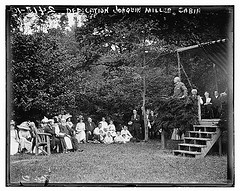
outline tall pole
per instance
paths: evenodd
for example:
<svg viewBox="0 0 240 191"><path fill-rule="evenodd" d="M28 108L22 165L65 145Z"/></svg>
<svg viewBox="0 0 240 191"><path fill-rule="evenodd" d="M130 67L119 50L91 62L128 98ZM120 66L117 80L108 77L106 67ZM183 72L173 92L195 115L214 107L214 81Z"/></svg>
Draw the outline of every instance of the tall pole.
<svg viewBox="0 0 240 191"><path fill-rule="evenodd" d="M145 129L144 141L148 141L148 132L147 119L145 107L146 101L146 79L145 70L146 60L145 49L146 33L146 27L144 24L144 37L143 41L144 39L143 46L143 61L142 65L143 71L143 91L142 95L143 101L142 109L144 120L144 131Z"/></svg>
<svg viewBox="0 0 240 191"><path fill-rule="evenodd" d="M215 64L213 62L213 67L215 79L215 90L218 91L218 87L217 78L217 73Z"/></svg>
<svg viewBox="0 0 240 191"><path fill-rule="evenodd" d="M177 54L178 66L178 76L181 80L181 72L180 69L181 71L180 59L179 52L177 50Z"/></svg>

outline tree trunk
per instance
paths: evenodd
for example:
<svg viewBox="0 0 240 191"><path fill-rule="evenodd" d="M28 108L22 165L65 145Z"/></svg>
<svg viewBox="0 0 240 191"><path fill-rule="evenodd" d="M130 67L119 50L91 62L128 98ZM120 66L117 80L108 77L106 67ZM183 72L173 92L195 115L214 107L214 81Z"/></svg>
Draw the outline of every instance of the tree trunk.
<svg viewBox="0 0 240 191"><path fill-rule="evenodd" d="M143 71L143 95L142 93L143 99L143 104L142 108L144 120L144 128L145 130L144 141L148 141L148 128L147 123L146 112L145 108L146 98L146 81L145 70L146 60L145 49L146 33L146 28L144 28L144 37L143 41L144 39L143 46L143 65L142 63Z"/></svg>

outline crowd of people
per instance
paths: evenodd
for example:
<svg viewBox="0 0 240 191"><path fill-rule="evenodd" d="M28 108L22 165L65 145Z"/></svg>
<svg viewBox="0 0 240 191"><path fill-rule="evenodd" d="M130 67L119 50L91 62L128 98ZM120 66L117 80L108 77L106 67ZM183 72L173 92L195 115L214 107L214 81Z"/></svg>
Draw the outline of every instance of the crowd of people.
<svg viewBox="0 0 240 191"><path fill-rule="evenodd" d="M88 142L110 144L115 143L126 143L132 141L139 142L142 138L142 131L143 129L140 120L140 115L138 115L136 110L133 110L133 114L130 121L128 123L129 129L125 124L122 128L117 130L114 124L114 121L110 119L107 122L104 116L102 119L97 125L93 121L91 117L87 117L86 121L82 115L77 117L77 123L73 124L71 120L72 116L69 114L54 116L52 120L45 117L41 120L41 123L37 128L34 122L26 121L16 126L14 121L11 119L10 126L10 132L11 136L10 143L10 154L13 155L19 153L36 153L35 140L38 133L47 133L51 135L50 142L51 152L54 153L60 152L67 153L70 151L82 151L79 147L81 143L90 143ZM146 113L148 121L149 121L148 125L150 129L154 122L154 113L148 109ZM152 131L148 132L151 136Z"/></svg>
<svg viewBox="0 0 240 191"><path fill-rule="evenodd" d="M81 115L77 117L77 123L73 124L71 120L72 116L73 115L67 114L55 116L51 119L44 117L41 121L41 123L37 128L34 122L26 121L15 127L15 122L11 119L10 126L10 154L13 155L17 153L35 153L36 151L35 140L38 133L47 133L51 135L51 152L62 152L67 153L70 151L82 151L79 147L80 143L90 143L88 142L109 144L116 143L126 143L132 141L138 142L144 139L144 134L145 128L143 123L143 107L142 111L139 115L135 108L132 112L131 118L127 125L121 126L121 129L116 129L114 122L111 118L107 122L104 116L99 123L95 124L90 116L86 119ZM219 95L217 90L214 93L214 97L210 99L208 91L205 93L203 98L199 96L196 89L192 89L190 97L197 102L201 104L203 118L219 118L222 110L224 101L226 101L226 94L225 92ZM181 82L179 77L175 77L174 82L175 86L172 98L176 99L181 99L187 97L187 87ZM157 115L151 109L147 109L145 114L147 122L147 126L150 138L154 138L155 134L155 119ZM174 128L171 138L177 140L182 138L177 133L177 128ZM161 132L160 128L159 132Z"/></svg>
<svg viewBox="0 0 240 191"><path fill-rule="evenodd" d="M216 89L212 97L210 97L210 93L206 91L203 97L201 97L198 93L197 89L193 89L192 88L190 97L197 101L199 101L201 106L202 116L200 117L208 119L219 118L221 114L221 111L225 108L223 108L227 101L226 98L227 94L228 93L224 92L220 94L219 93ZM175 77L174 80L174 85L175 83L173 98L180 98L180 99L185 97L189 94L188 93L187 89L184 83L182 82L181 81L179 77Z"/></svg>
<svg viewBox="0 0 240 191"><path fill-rule="evenodd" d="M227 102L227 93L225 92L219 94L217 90L216 89L211 99L209 92L205 92L203 97L201 97L198 93L197 89L192 89L189 97L192 99L196 106L200 105L201 111L200 115L202 119L216 119L220 118L221 115L223 110L226 110ZM174 89L174 93L172 97L172 98L177 99L182 99L188 96L188 91L184 83L182 82L181 81L179 77L175 77L174 80L174 85L175 85ZM178 129L177 127L173 129L173 130L171 138L173 140L180 140L184 138L184 133L180 136L178 133Z"/></svg>

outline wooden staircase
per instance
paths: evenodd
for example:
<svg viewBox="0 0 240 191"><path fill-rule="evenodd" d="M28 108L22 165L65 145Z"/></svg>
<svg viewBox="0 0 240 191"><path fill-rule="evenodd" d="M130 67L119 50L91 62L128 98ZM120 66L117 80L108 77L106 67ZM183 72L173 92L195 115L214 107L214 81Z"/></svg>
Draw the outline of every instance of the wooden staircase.
<svg viewBox="0 0 240 191"><path fill-rule="evenodd" d="M184 138L184 142L179 144L178 145L178 150L173 150L174 155L187 156L189 157L202 158L207 155L207 154L212 147L216 142L220 136L221 134L220 130L217 125L217 124L220 119L202 119L199 125L193 125L193 129L191 131L187 131Z"/></svg>

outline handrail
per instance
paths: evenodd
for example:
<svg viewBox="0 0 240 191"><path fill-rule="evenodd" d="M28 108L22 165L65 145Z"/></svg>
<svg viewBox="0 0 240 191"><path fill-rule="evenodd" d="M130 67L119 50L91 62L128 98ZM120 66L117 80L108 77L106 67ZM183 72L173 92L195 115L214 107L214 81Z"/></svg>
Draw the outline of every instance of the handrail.
<svg viewBox="0 0 240 191"><path fill-rule="evenodd" d="M201 109L200 96L198 96L198 120L201 121Z"/></svg>

